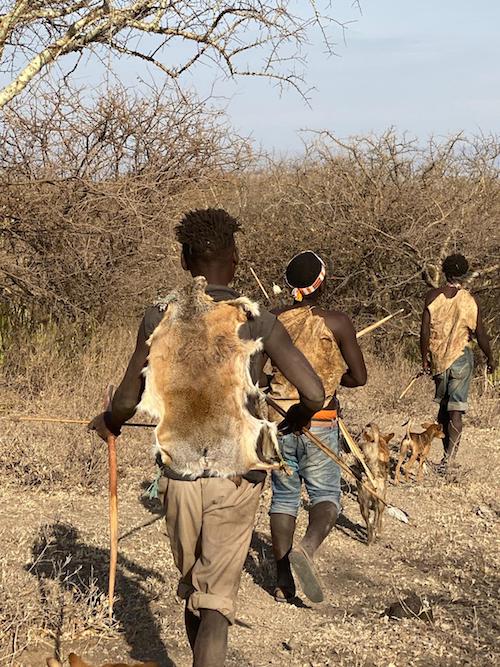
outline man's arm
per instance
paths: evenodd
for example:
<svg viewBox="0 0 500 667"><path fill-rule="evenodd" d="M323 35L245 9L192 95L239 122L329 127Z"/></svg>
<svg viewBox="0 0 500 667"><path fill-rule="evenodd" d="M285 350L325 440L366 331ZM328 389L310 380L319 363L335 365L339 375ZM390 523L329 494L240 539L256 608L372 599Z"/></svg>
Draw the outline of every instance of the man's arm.
<svg viewBox="0 0 500 667"><path fill-rule="evenodd" d="M430 314L426 305L422 314L420 334L420 347L422 363L422 368L425 373L429 372L430 364L429 352L430 330Z"/></svg>
<svg viewBox="0 0 500 667"><path fill-rule="evenodd" d="M422 370L427 374L430 370L430 355L429 351L430 335L430 321L431 323L430 313L428 307L435 297L438 290L432 290L427 293L424 303L424 308L421 319L420 342L420 347L422 363Z"/></svg>
<svg viewBox="0 0 500 667"><path fill-rule="evenodd" d="M325 396L322 382L304 355L294 346L286 329L280 321L277 319L270 334L265 340L264 350L274 364L291 384L296 387L300 398L300 404L293 407L290 417L294 422L294 426L300 427L308 423L312 415L323 407Z"/></svg>
<svg viewBox="0 0 500 667"><path fill-rule="evenodd" d="M489 373L493 373L496 367L496 363L490 345L490 341L485 329L479 304L476 299L478 310L477 314L476 337L479 346L486 358L487 362L487 369Z"/></svg>
<svg viewBox="0 0 500 667"><path fill-rule="evenodd" d="M355 330L349 318L345 313L335 312L329 312L325 318L325 322L334 335L345 363L347 364L347 370L343 375L340 381L341 386L352 388L366 385L367 378L367 371L362 352L358 343Z"/></svg>
<svg viewBox="0 0 500 667"><path fill-rule="evenodd" d="M105 440L110 434L119 435L122 426L134 414L139 403L144 389L144 378L142 374L142 370L146 364L148 351L145 323L143 318L138 332L135 349L130 359L124 376L113 397L111 409L96 416L89 425L89 429L96 431Z"/></svg>

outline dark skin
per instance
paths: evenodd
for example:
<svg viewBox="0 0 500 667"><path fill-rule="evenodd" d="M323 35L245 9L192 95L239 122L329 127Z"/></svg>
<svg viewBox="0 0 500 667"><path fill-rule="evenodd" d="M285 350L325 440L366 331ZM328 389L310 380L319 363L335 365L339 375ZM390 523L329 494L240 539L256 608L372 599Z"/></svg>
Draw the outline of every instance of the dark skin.
<svg viewBox="0 0 500 667"><path fill-rule="evenodd" d="M440 405L437 420L442 425L445 435L443 442L444 454L443 463L453 461L457 454L462 432L462 411L448 411L446 404ZM431 373L430 353L429 349L431 316L428 307L441 293L447 298L453 298L460 289L450 284L445 284L444 286L430 290L425 297L424 306L421 323L420 346L422 361L422 368L425 373ZM479 346L486 358L488 373L494 373L496 366L488 336L485 329L479 304L476 299L478 310L476 330L474 333ZM448 276L447 280L452 281Z"/></svg>
<svg viewBox="0 0 500 667"><path fill-rule="evenodd" d="M322 287L312 295L287 307L274 311L277 315L288 310L304 307L313 308L314 314L323 317L328 327L332 332L347 366L340 382L342 386L352 388L362 386L366 383L367 373L363 355L356 338L354 327L346 314L339 311L327 311L316 306L322 291ZM295 516L273 512L270 519L273 549L277 567L277 588L287 600L295 595L295 586L289 562L289 554L292 548L296 522ZM311 508L306 532L301 542L301 546L311 558L335 525L337 518L337 508L332 502L320 502ZM332 397L326 408L336 408L336 397Z"/></svg>
<svg viewBox="0 0 500 667"><path fill-rule="evenodd" d="M290 428L299 428L308 421L313 413L322 407L324 400L324 392L321 382L305 357L293 344L286 330L280 322L276 322L271 334L265 342L264 351L287 378L299 391L301 411L303 422L290 424ZM89 426L105 441L110 435L119 433L122 425L134 415L144 389L142 370L147 362L148 350L144 319L139 328L135 349L129 362L123 379L114 395L110 411L96 416ZM229 623L225 616L214 610L201 609L199 617L185 609L185 625L187 637L193 652L193 667L218 667L224 664L226 655ZM211 285L227 285L233 280L238 260L237 248L234 244L224 252L220 252L217 257L199 258L195 259L181 255L181 262L183 269L190 272L193 277L203 275Z"/></svg>

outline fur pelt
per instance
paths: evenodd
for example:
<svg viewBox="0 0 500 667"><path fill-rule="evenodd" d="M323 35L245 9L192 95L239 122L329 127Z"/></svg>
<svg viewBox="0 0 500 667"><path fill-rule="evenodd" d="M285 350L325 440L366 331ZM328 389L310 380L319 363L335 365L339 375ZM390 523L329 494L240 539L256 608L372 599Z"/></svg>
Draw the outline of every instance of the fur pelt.
<svg viewBox="0 0 500 667"><path fill-rule="evenodd" d="M139 408L157 420L156 441L163 463L179 474L195 477L205 474L224 477L243 474L251 469L264 467L257 454L260 441L267 443L258 450L263 458L279 451L276 438L276 427L257 411L258 416L254 416L248 409L250 401L257 407L261 405L260 392L250 377L250 357L262 348L261 340L243 340L238 334L240 327L248 318L259 315L259 306L244 297L216 303L205 291L206 279L198 276L190 284L171 293L165 300L165 315L148 340L149 349L148 364L144 370L145 388Z"/></svg>

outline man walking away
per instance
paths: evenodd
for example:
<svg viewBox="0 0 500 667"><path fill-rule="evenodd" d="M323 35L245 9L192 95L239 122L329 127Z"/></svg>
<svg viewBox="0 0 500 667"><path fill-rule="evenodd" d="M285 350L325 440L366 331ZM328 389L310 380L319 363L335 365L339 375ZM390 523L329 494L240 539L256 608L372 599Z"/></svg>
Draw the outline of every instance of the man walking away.
<svg viewBox="0 0 500 667"><path fill-rule="evenodd" d="M177 593L186 600L185 624L195 667L221 667L226 659L228 626L234 622L235 604L241 573L250 543L256 510L265 478L263 471L251 471L238 478L220 478L202 475L195 479L190 475L184 477L164 466L165 484L164 501L168 534L175 563L181 575ZM216 301L232 300L240 296L228 286L232 279L239 259L233 235L240 229L239 223L222 209L209 209L188 212L176 229L177 240L182 244L181 266L194 277L203 276L207 281L206 293ZM238 332L241 339L262 340L263 349L291 385L296 387L298 400L287 412L287 425L292 430L299 430L324 403L324 391L320 380L302 353L294 347L286 330L274 315L262 310L259 315L242 323ZM121 427L134 413L144 390L143 368L147 365L148 351L147 341L164 316L158 308L150 308L146 312L139 328L135 350L130 360L124 377L113 398L111 410L96 417L91 424L104 440L111 433L119 436ZM186 440L202 431L208 420L211 425L215 412L210 413L210 400L217 401L230 390L231 378L224 378L225 388L214 385L210 397L202 396L198 407L185 417L184 435ZM255 384L260 377L264 360L260 351L251 357L250 374ZM222 422L215 430L224 436L226 426ZM180 392L176 396L174 391L169 399L178 404ZM202 386L210 386L210 378L203 378ZM196 396L199 388L193 387Z"/></svg>
<svg viewBox="0 0 500 667"><path fill-rule="evenodd" d="M446 281L445 285L431 290L427 293L422 316L420 342L423 370L433 374L436 390L434 400L439 404L438 421L443 427L445 436L443 440L444 454L439 470L445 473L449 465L455 461L462 433L462 416L468 407L468 395L474 368L474 360L470 342L474 334L480 347L486 358L488 372L494 372L495 364L489 340L484 327L478 302L474 296L462 285L468 273L469 265L465 257L460 254L449 255L444 261L442 267Z"/></svg>
<svg viewBox="0 0 500 667"><path fill-rule="evenodd" d="M289 477L272 474L273 493L270 514L273 549L277 567L275 599L281 602L292 599L295 595L295 585L291 569L298 578L305 596L316 603L324 600L321 585L313 566L313 555L335 525L340 508L340 468L304 436L291 429L280 437L281 454L294 473ZM345 312L322 310L316 303L323 290L326 271L324 261L312 251L307 250L296 255L287 266L285 280L292 289L293 304L277 312L279 321L285 326L293 342L305 355L323 382L326 396L324 407L312 416L311 430L337 454L338 450L337 400L336 391L339 385L352 388L365 385L367 377L365 363L351 322ZM285 410L297 400L296 390L278 370L274 374L270 383L272 396ZM307 530L299 546L292 550L296 519L300 505L302 480L304 481L311 505Z"/></svg>

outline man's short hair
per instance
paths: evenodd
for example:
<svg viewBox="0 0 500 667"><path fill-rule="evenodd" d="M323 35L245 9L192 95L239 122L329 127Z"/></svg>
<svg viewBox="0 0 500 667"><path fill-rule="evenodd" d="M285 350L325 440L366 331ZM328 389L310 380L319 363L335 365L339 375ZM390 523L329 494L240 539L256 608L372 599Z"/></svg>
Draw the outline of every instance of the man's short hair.
<svg viewBox="0 0 500 667"><path fill-rule="evenodd" d="M241 229L240 223L223 209L208 208L193 210L186 213L175 229L176 238L182 245L184 255L186 259L203 257L212 258L232 247L234 243L234 234Z"/></svg>
<svg viewBox="0 0 500 667"><path fill-rule="evenodd" d="M460 254L452 254L445 258L442 265L443 272L448 279L461 278L465 276L469 269L469 264L466 258Z"/></svg>

